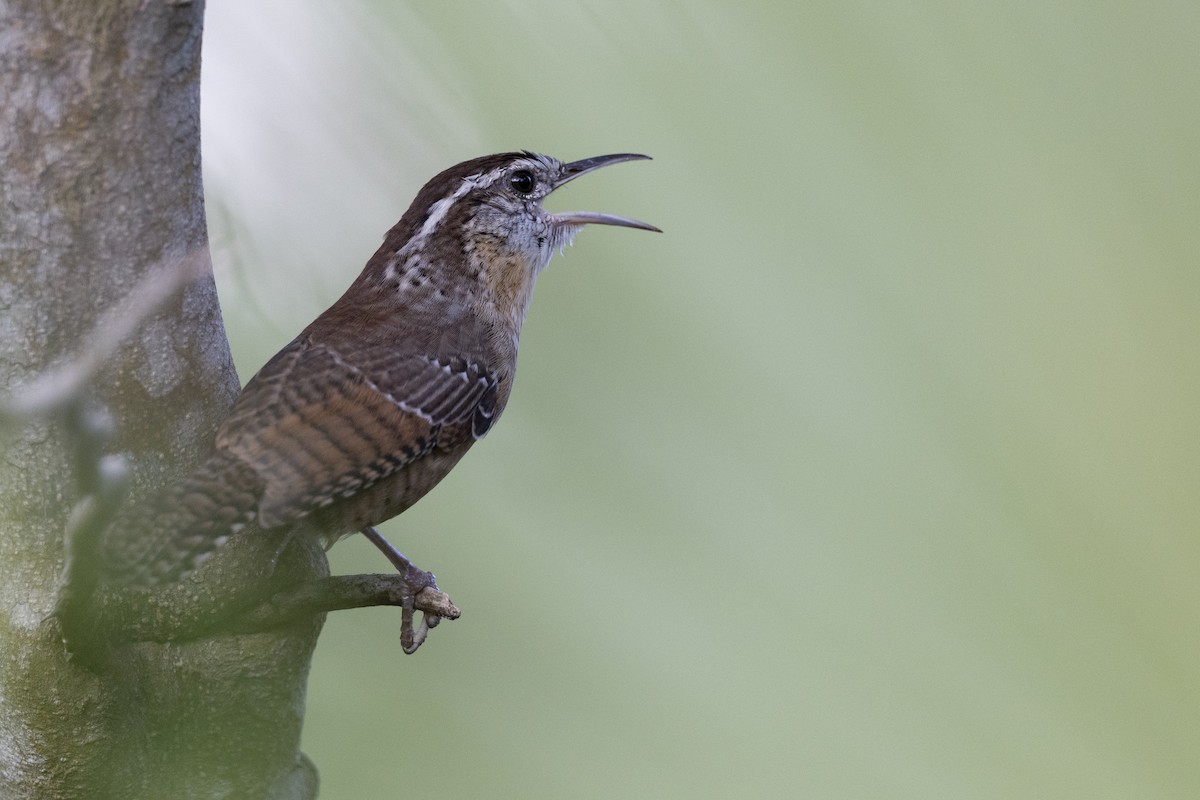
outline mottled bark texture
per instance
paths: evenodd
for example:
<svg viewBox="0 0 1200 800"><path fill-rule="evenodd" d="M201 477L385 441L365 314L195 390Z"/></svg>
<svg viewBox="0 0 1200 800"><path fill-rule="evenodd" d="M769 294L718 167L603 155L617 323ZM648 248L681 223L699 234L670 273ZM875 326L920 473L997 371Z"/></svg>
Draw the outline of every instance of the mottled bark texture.
<svg viewBox="0 0 1200 800"><path fill-rule="evenodd" d="M122 300L147 272L207 251L199 149L199 74L203 3L179 0L0 0L0 395L12 395L84 349L102 313ZM34 419L5 434L0 466L0 798L302 798L315 796L315 774L298 749L308 665L322 619L320 613L267 633L214 636L183 643L117 643L94 673L68 658L54 612L63 564L63 531L80 490L71 464L73 443L60 417ZM90 385L89 399L108 409L117 427L110 449L125 456L133 471L133 501L188 469L203 454L238 388L210 273L151 314ZM324 574L324 556L299 547L288 549L277 570L297 582ZM260 575L264 562L251 543L235 549L221 591L239 582L238 567ZM187 581L157 601L163 614L214 589Z"/></svg>

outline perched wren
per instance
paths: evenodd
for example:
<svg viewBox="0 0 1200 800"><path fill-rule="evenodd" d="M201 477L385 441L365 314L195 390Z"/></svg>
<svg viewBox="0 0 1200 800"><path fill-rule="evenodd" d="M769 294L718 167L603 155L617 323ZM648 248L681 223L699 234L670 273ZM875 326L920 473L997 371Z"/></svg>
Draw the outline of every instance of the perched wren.
<svg viewBox="0 0 1200 800"><path fill-rule="evenodd" d="M319 537L325 548L352 532L363 531L394 560L398 555L371 527L406 510L436 485L499 418L509 398L517 359L518 338L539 273L585 224L604 224L658 231L653 225L622 217L588 212L550 213L541 206L546 196L569 181L601 167L647 156L617 153L568 163L523 151L485 156L448 168L426 184L345 294L266 364L246 386L216 435L214 452L188 478L164 493L140 525L113 525L100 549L110 580L142 587L180 579L249 522L259 529L301 528Z"/></svg>

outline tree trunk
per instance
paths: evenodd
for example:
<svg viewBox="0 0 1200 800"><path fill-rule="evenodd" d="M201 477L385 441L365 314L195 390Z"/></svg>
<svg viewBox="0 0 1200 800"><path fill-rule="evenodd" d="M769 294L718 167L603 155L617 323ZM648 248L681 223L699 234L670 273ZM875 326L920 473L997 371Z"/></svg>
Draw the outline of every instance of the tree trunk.
<svg viewBox="0 0 1200 800"><path fill-rule="evenodd" d="M94 344L95 331L104 313L125 299L147 274L198 257L207 264L199 140L199 78L203 3L178 0L5 0L0 3L0 394L17 394ZM63 571L65 526L81 491L73 469L73 437L60 417L37 418L6 433L0 469L0 798L308 798L316 795L316 773L298 749L308 665L323 616L309 616L280 631L216 637L181 643L138 642L119 646L97 672L69 659L54 612ZM108 409L117 427L110 448L132 466L134 500L180 475L203 454L238 389L210 270L137 326L87 386L89 401ZM324 556L313 553L285 566L299 576L321 576Z"/></svg>

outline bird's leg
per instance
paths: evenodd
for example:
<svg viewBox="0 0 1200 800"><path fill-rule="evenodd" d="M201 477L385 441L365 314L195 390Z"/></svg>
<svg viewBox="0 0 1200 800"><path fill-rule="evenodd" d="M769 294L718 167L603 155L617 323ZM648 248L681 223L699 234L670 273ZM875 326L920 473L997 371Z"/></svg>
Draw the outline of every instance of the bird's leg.
<svg viewBox="0 0 1200 800"><path fill-rule="evenodd" d="M422 570L415 565L380 534L375 527L370 526L361 530L365 537L383 553L398 571L408 588L402 605L401 644L405 654L413 654L425 640L430 629L436 627L441 620L441 616L428 610L422 609L422 621L415 631L413 625L414 613L417 609L421 594L427 591L440 593L433 573Z"/></svg>

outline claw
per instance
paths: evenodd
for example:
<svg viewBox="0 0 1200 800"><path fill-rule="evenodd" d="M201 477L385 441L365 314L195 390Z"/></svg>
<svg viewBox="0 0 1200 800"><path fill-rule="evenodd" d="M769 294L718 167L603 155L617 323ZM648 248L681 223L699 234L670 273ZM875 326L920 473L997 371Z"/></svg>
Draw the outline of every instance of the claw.
<svg viewBox="0 0 1200 800"><path fill-rule="evenodd" d="M412 607L404 607L402 611L401 644L405 654L412 655L423 644L431 627L435 627L436 623L430 620L440 620L439 617L422 612L421 623L414 631L413 624L414 613Z"/></svg>

